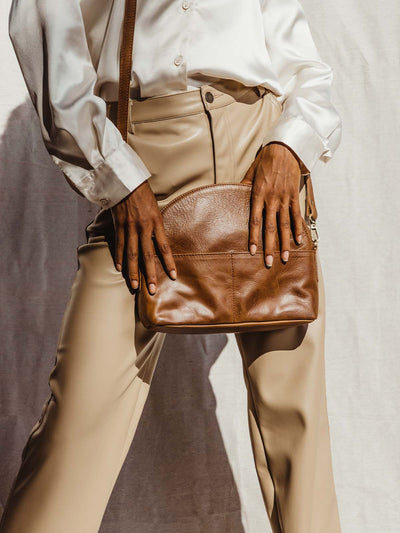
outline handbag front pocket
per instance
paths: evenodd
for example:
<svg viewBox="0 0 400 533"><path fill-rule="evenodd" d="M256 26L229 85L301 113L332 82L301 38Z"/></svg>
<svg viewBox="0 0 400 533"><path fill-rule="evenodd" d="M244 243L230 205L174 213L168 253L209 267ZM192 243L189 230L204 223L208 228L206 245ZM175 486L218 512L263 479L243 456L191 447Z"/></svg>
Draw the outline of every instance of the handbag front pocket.
<svg viewBox="0 0 400 533"><path fill-rule="evenodd" d="M257 330L257 323L261 329L274 329L292 323L302 323L314 320L317 316L318 298L317 273L315 267L315 250L297 250L290 252L291 269L280 261L279 252L275 252L276 257L272 268L266 268L262 250L253 256L248 252L226 252L174 254L178 275L176 280L171 280L166 273L159 258L156 256L156 269L158 284L157 292L153 295L148 292L143 272L141 274L141 289L138 295L138 310L140 319L146 327L162 331L177 331L183 328L190 333L202 332L211 326L217 331L234 332L246 328L251 323ZM302 269L310 269L312 276L301 276Z"/></svg>

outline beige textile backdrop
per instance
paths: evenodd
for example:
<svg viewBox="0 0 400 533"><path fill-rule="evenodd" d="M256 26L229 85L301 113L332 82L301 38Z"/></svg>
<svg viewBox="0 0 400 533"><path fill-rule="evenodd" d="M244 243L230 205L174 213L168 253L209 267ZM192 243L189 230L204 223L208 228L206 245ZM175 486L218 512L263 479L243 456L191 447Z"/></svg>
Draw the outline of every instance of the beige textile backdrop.
<svg viewBox="0 0 400 533"><path fill-rule="evenodd" d="M335 475L343 533L400 533L399 384L399 243L399 63L400 8L397 0L302 0L320 54L333 68L335 77L333 100L344 121L342 143L330 164L318 163L313 175L319 216L320 256L323 264L327 299L326 376ZM246 416L246 400L239 356L232 335L169 338L163 351L139 428L104 516L101 533L180 533L262 533L270 531L261 499L251 455ZM0 388L0 505L4 502L19 463L22 448L49 392L47 378L55 359L57 335L77 265L76 247L84 241L84 228L98 208L73 192L44 149L38 123L9 40L7 26L10 0L0 3L1 44L0 111L0 154L1 170L0 215L1 248L0 277Z"/></svg>

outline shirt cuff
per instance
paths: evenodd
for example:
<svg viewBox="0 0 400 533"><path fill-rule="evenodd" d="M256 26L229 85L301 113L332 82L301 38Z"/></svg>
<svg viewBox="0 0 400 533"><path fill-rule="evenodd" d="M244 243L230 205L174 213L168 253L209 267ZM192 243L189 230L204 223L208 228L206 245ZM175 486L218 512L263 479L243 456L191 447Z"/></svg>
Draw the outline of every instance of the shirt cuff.
<svg viewBox="0 0 400 533"><path fill-rule="evenodd" d="M306 121L299 117L290 116L278 121L266 134L263 139L262 146L263 147L272 142L282 142L292 149L303 164L307 171L303 168L301 173L306 174L310 173L319 159L323 159L325 162L331 158L332 154L327 144Z"/></svg>
<svg viewBox="0 0 400 533"><path fill-rule="evenodd" d="M96 204L105 208L110 208L127 196L142 183L151 176L151 173L137 153L132 149L128 143L122 142L117 149L113 150L98 166L90 170L88 170L60 159L56 156L51 154L52 159L62 171L72 186L91 202Z"/></svg>

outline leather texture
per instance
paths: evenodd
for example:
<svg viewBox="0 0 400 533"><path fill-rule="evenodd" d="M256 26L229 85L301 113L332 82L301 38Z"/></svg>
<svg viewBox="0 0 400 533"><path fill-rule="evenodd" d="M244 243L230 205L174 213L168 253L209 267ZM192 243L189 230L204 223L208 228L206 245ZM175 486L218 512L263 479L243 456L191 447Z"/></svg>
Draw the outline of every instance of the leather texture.
<svg viewBox="0 0 400 533"><path fill-rule="evenodd" d="M275 259L271 268L267 268L264 263L263 236L261 231L257 252L253 257L248 250L248 243L251 185L238 183L225 183L195 188L177 197L161 209L165 227L177 268L177 280L172 280L166 273L159 257L155 254L158 284L157 292L152 296L148 291L142 270L138 298L139 317L145 326L159 331L189 333L233 332L273 329L311 322L318 316L318 279L315 247L307 224L303 217L303 241L298 246L291 235L289 261L285 264L280 258L279 238L276 234Z"/></svg>
<svg viewBox="0 0 400 533"><path fill-rule="evenodd" d="M136 13L136 0L125 0L125 6L122 39L120 51L120 61L118 95L117 126L121 134L124 141L127 141L128 116L129 110L130 89L132 65L132 59L134 36Z"/></svg>

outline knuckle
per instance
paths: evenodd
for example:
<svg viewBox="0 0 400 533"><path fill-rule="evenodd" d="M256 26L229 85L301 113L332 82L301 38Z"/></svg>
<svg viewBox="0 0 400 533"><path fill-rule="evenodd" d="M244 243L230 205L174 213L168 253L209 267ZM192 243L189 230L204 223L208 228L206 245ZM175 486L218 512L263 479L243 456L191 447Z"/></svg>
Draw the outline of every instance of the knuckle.
<svg viewBox="0 0 400 533"><path fill-rule="evenodd" d="M132 216L128 216L125 221L125 224L130 227L136 226L137 222L136 218Z"/></svg>
<svg viewBox="0 0 400 533"><path fill-rule="evenodd" d="M293 206L298 206L299 204L299 197L298 193L296 193L292 192L289 197L290 201L290 202L292 205Z"/></svg>
<svg viewBox="0 0 400 533"><path fill-rule="evenodd" d="M284 196L280 198L280 201L281 209L288 211L289 210L290 202L288 197Z"/></svg>
<svg viewBox="0 0 400 533"><path fill-rule="evenodd" d="M146 260L150 260L154 257L154 253L152 251L148 250L147 250L143 252L143 255Z"/></svg>
<svg viewBox="0 0 400 533"><path fill-rule="evenodd" d="M275 193L275 194L280 201L283 202L288 198L289 193L288 189L285 185L280 182L276 185L276 189L274 189Z"/></svg>
<svg viewBox="0 0 400 533"><path fill-rule="evenodd" d="M152 228L148 226L139 226L138 229L138 237L142 243L147 241L148 245L151 245L152 233Z"/></svg>
<svg viewBox="0 0 400 533"><path fill-rule="evenodd" d="M278 197L274 195L270 195L267 199L267 205L268 209L275 211L278 211L280 207L280 201Z"/></svg>
<svg viewBox="0 0 400 533"><path fill-rule="evenodd" d="M253 226L259 226L261 221L260 217L257 215L252 215L250 219L250 224Z"/></svg>
<svg viewBox="0 0 400 533"><path fill-rule="evenodd" d="M142 232L152 225L152 217L145 213L140 213L140 215L139 216L135 222Z"/></svg>
<svg viewBox="0 0 400 533"><path fill-rule="evenodd" d="M291 205L296 206L300 205L300 197L299 192L292 192L290 195L289 200L291 204Z"/></svg>
<svg viewBox="0 0 400 533"><path fill-rule="evenodd" d="M159 245L160 251L164 254L169 252L170 251L170 247L169 243L165 242L164 242Z"/></svg>
<svg viewBox="0 0 400 533"><path fill-rule="evenodd" d="M253 183L252 190L252 196L259 196L263 194L264 190L264 186L259 180L255 180Z"/></svg>
<svg viewBox="0 0 400 533"><path fill-rule="evenodd" d="M265 230L269 233L274 233L276 229L276 225L271 222L267 222L265 226Z"/></svg>

